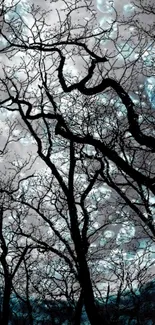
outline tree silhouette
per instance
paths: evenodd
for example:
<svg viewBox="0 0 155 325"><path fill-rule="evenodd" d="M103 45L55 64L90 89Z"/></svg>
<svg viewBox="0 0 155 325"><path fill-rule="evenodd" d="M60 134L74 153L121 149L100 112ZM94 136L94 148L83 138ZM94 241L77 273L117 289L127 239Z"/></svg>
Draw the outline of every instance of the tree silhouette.
<svg viewBox="0 0 155 325"><path fill-rule="evenodd" d="M20 226L22 215L19 219L18 236L30 239L37 248L54 256L56 262L60 259L68 269L70 274L69 278L77 288L77 295L75 290L73 297L78 300L77 308L83 304L91 324L107 324L97 305L96 300L101 275L97 276L92 262L95 257L98 262L98 251L105 258L107 254L104 244L100 245L99 240L104 240L107 245L120 245L118 237L116 243L107 240L105 232L116 223L128 222L139 228L140 233L154 240L155 236L154 209L155 180L154 161L155 146L154 135L154 111L146 87L140 87L140 80L152 76L153 63L146 60L147 50L154 48L153 28L141 28L141 21L136 20L144 14L152 16L154 12L153 6L148 7L140 1L136 1L133 16L129 18L120 17L119 13L112 4L114 19L106 29L97 23L93 2L77 1L68 4L63 0L60 12L56 11L58 21L49 24L49 16L55 8L51 6L49 11L32 5L25 8L29 23L19 14L17 5L13 4L8 8L3 0L2 5L2 21L1 36L3 41L1 51L7 58L9 63L4 65L1 80L1 106L3 110L11 113L14 120L17 115L19 129L28 144L34 144L34 156L44 168L44 173L36 172L33 178L28 179L26 185L19 181L13 189L2 187L1 193L6 193L14 203L28 210L29 217L35 215L38 225L29 223L25 228ZM134 31L122 42L121 28L131 28L135 20ZM104 46L108 39L111 47L105 52ZM79 15L88 15L87 20ZM36 169L34 160L31 168ZM114 32L117 23L117 33ZM14 55L15 61L11 61Z"/></svg>

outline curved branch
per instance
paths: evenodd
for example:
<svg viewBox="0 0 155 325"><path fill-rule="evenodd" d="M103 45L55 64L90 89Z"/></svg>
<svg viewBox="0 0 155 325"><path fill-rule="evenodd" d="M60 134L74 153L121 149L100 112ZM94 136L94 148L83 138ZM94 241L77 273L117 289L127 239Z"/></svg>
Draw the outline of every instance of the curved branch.
<svg viewBox="0 0 155 325"><path fill-rule="evenodd" d="M134 110L134 106L135 106L130 97L127 93L119 83L113 79L109 78L103 79L101 83L96 86L95 86L88 88L86 87L86 83L92 78L95 67L97 62L100 62L97 60L92 60L91 65L88 70L88 72L87 76L82 79L81 81L70 86L67 86L65 80L63 76L63 69L65 62L65 58L61 53L61 58L58 70L58 75L61 86L65 93L66 92L70 92L76 89L80 91L83 94L88 96L97 94L102 92L108 88L112 88L117 94L122 101L127 110L127 114L129 125L129 130L134 138L139 144L144 145L151 149L152 152L155 152L155 139L154 137L145 135L141 130L138 121L138 115Z"/></svg>

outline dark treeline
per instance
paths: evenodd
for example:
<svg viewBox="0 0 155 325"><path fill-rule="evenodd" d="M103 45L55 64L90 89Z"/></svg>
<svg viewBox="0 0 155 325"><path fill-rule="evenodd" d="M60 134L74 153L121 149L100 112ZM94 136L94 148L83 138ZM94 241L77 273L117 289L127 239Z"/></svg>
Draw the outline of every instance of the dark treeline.
<svg viewBox="0 0 155 325"><path fill-rule="evenodd" d="M120 296L118 302L118 295L109 296L105 303L101 302L97 302L98 309L103 318L104 317L109 320L109 324L125 325L128 324L136 324L153 325L155 322L155 282L152 281L141 287L140 293L136 290L132 292L126 292ZM31 299L32 313L33 325L72 325L75 321L74 317L75 313L75 309L73 305L68 306L67 302L61 300L56 302L50 301L51 300L42 301L35 299ZM15 295L12 295L10 302L10 314L9 325L29 325L28 309L25 303L17 298ZM85 310L83 308L81 315L81 324L86 325L90 324L87 317ZM2 301L2 296L0 296L0 301Z"/></svg>

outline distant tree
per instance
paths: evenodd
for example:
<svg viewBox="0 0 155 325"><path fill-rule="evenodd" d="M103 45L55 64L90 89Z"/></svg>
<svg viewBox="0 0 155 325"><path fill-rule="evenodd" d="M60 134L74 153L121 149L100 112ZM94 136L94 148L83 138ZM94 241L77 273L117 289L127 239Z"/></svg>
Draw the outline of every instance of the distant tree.
<svg viewBox="0 0 155 325"><path fill-rule="evenodd" d="M31 246L26 241L24 245L20 245L18 241L19 239L15 237L15 233L14 224L10 220L8 215L6 215L6 211L8 213L10 209L6 207L4 201L2 206L1 204L0 215L0 240L1 244L0 267L0 278L2 294L1 318L2 324L7 325L10 317L10 302L11 294L13 290L13 282L17 272L21 266L28 251L32 250ZM13 212L13 208L11 212Z"/></svg>
<svg viewBox="0 0 155 325"><path fill-rule="evenodd" d="M29 160L25 160L21 165L16 155L15 154L16 159L14 161L14 155L12 150L10 150L16 142L14 135L16 124L17 123L9 121L10 120L6 118L4 122L4 129L1 130L0 159L1 159L0 184L0 193L1 191L0 200L0 284L1 296L0 319L2 324L7 325L11 316L10 305L10 301L13 290L13 283L17 273L21 267L22 264L28 252L32 251L32 247L29 242L25 239L23 244L20 237L16 234L17 229L17 225L16 220L22 212L17 208L16 210L13 202L11 202L11 198L7 195L7 190L19 185L21 181L26 181L24 180L28 178L28 174L26 177L22 176L28 167L29 170ZM9 159L10 153L11 152L12 159ZM1 122L1 126L3 125Z"/></svg>
<svg viewBox="0 0 155 325"><path fill-rule="evenodd" d="M103 280L107 283L107 294L103 295L104 297L103 302L102 302L105 307L103 311L109 321L109 324L132 324L132 322L137 322L135 323L141 325L149 321L154 321L154 315L150 316L150 309L145 298L147 290L145 286L150 282L153 286L153 290L155 290L154 284L154 276L153 272L154 258L152 258L152 244L149 240L144 250L140 248L135 255L120 249L114 252L116 253L111 252L109 259L107 259L108 264L107 267L107 273L103 276L108 278ZM154 305L153 300L153 294L149 288L148 292L149 298L149 303ZM102 300L100 297L100 303Z"/></svg>

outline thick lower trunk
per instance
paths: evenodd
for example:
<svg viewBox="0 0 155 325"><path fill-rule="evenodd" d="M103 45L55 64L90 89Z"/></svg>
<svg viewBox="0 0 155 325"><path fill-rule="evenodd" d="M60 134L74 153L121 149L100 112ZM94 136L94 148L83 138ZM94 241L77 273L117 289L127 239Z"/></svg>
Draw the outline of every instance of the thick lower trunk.
<svg viewBox="0 0 155 325"><path fill-rule="evenodd" d="M27 301L28 315L29 325L33 325L33 321L32 312L32 307L29 301Z"/></svg>
<svg viewBox="0 0 155 325"><path fill-rule="evenodd" d="M83 306L83 291L81 290L80 296L77 303L75 310L74 317L74 325L80 325L81 323L82 308Z"/></svg>
<svg viewBox="0 0 155 325"><path fill-rule="evenodd" d="M7 280L6 280L5 284L3 300L2 310L1 319L1 324L6 325L8 325L9 321L10 309L10 304L11 288L11 281Z"/></svg>
<svg viewBox="0 0 155 325"><path fill-rule="evenodd" d="M77 213L73 195L72 196L72 192L70 192L70 198L68 203L71 219L70 217L71 223L71 233L73 241L75 246L75 250L77 255L79 280L83 294L84 303L86 312L91 325L101 325L105 324L106 325L105 320L104 323L102 319L100 316L96 306L95 303L94 295L91 281L89 269L86 258L86 252L87 250L81 238L78 222Z"/></svg>
<svg viewBox="0 0 155 325"><path fill-rule="evenodd" d="M91 325L101 325L105 324L106 325L105 320L103 323L103 320L99 314L99 312L97 309L95 302L93 290L90 275L89 268L87 263L85 254L83 252L83 254L82 258L80 258L79 269L79 273L80 283L82 288L83 294L84 303L86 312Z"/></svg>
<svg viewBox="0 0 155 325"><path fill-rule="evenodd" d="M94 295L91 280L90 275L89 268L87 263L85 254L82 252L81 256L79 258L79 279L81 287L83 294L83 299L85 307L86 312L91 325L101 325L105 324L106 325L105 320L104 323L102 319L100 316L96 306L95 303Z"/></svg>

